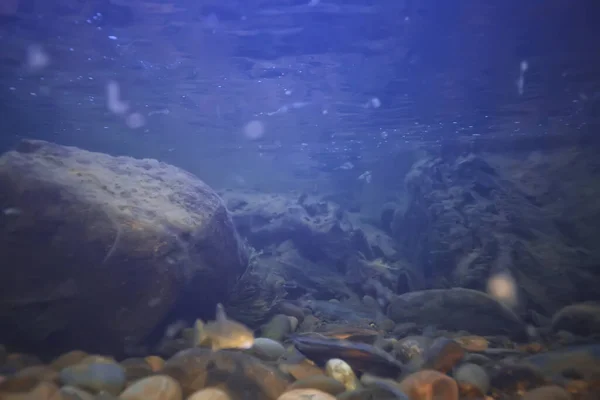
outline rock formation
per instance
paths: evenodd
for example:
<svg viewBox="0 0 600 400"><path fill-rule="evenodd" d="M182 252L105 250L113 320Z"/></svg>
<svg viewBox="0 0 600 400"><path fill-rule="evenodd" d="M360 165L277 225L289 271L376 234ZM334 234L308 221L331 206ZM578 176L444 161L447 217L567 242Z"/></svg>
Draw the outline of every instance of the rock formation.
<svg viewBox="0 0 600 400"><path fill-rule="evenodd" d="M156 328L175 307L190 316L212 316L216 302L223 301L247 266L246 248L240 241L227 209L214 191L196 177L178 168L150 159L139 160L128 157L114 157L41 141L23 141L16 149L0 156L0 226L0 341L31 346L42 343L51 344L57 352L64 346L95 351L122 351L124 345L137 345Z"/></svg>
<svg viewBox="0 0 600 400"><path fill-rule="evenodd" d="M594 232L592 225L599 215L593 198L600 188L590 184L593 180L578 176L593 164L578 161L579 154L563 150L557 154L539 155L523 160L475 155L460 157L435 157L425 158L415 164L405 180L411 201L407 209L396 213L392 225L393 233L407 259L424 273L428 288L464 287L485 291L487 279L496 272L509 271L518 283L520 310L534 310L548 316L561 307L578 300L594 300L594 291L600 281L596 266L599 258L593 242Z"/></svg>

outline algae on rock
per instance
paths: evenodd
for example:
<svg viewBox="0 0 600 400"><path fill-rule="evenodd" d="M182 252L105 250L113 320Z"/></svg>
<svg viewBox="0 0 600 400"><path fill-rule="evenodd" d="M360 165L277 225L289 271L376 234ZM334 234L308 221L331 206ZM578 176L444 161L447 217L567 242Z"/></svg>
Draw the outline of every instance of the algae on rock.
<svg viewBox="0 0 600 400"><path fill-rule="evenodd" d="M140 343L178 305L192 306L195 313L211 315L217 302L224 301L224 296L247 268L247 257L227 209L218 195L198 178L176 167L150 159L139 160L128 157L115 157L42 141L24 140L15 149L0 156L0 208L18 208L19 214L7 216L0 226L0 252L4 255L0 270L0 340L48 348L44 342L57 352L74 346L93 351L120 352L126 344Z"/></svg>

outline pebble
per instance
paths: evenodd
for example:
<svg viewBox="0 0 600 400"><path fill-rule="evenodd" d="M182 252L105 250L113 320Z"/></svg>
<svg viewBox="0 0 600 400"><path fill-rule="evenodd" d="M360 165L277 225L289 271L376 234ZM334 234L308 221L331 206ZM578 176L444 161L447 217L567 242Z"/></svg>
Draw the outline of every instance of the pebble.
<svg viewBox="0 0 600 400"><path fill-rule="evenodd" d="M296 317L292 316L288 316L288 318L290 325L290 330L291 332L295 332L297 329L299 324L299 320Z"/></svg>
<svg viewBox="0 0 600 400"><path fill-rule="evenodd" d="M427 369L431 369L446 373L450 372L465 355L465 351L461 345L451 339L441 337L434 340L434 341L425 353L425 360L423 367Z"/></svg>
<svg viewBox="0 0 600 400"><path fill-rule="evenodd" d="M332 396L332 395L316 389L293 389L295 390L288 391L279 396L277 400L308 400L306 399L315 400L336 400L336 397Z"/></svg>
<svg viewBox="0 0 600 400"><path fill-rule="evenodd" d="M0 390L0 399L5 400L50 400L54 398L59 389L58 386L51 382L40 381L35 385L28 390L24 391L10 391Z"/></svg>
<svg viewBox="0 0 600 400"><path fill-rule="evenodd" d="M88 357L88 354L85 352L77 350L73 350L58 357L51 362L50 367L57 371L60 371L65 368L79 363Z"/></svg>
<svg viewBox="0 0 600 400"><path fill-rule="evenodd" d="M302 323L304 319L304 312L302 308L288 301L284 301L278 304L278 308L280 313L289 316L295 317L299 323Z"/></svg>
<svg viewBox="0 0 600 400"><path fill-rule="evenodd" d="M567 306L558 311L552 318L552 329L556 332L563 330L581 336L587 336L600 333L600 304L596 303L581 303Z"/></svg>
<svg viewBox="0 0 600 400"><path fill-rule="evenodd" d="M251 350L251 353L264 360L269 361L275 361L281 357L285 353L285 348L278 342L274 340L267 338L261 338L263 337L254 339L253 346Z"/></svg>
<svg viewBox="0 0 600 400"><path fill-rule="evenodd" d="M400 389L407 394L410 400L428 400L433 399L454 400L458 400L458 387L456 382L451 378L446 375L434 370L422 370L408 376L400 382Z"/></svg>
<svg viewBox="0 0 600 400"><path fill-rule="evenodd" d="M186 400L231 400L230 396L224 391L220 389L216 388L207 388L198 391L189 396Z"/></svg>
<svg viewBox="0 0 600 400"><path fill-rule="evenodd" d="M333 358L326 362L326 374L330 377L341 383L345 386L346 390L354 390L358 388L359 382L355 374L349 364L342 360Z"/></svg>
<svg viewBox="0 0 600 400"><path fill-rule="evenodd" d="M484 355L476 353L472 353L465 355L465 356L463 360L465 363L471 363L476 364L480 366L484 366L493 363L492 359Z"/></svg>
<svg viewBox="0 0 600 400"><path fill-rule="evenodd" d="M432 343L432 339L424 336L408 336L394 344L394 353L399 360L405 363L412 363L418 365L422 364L425 353Z"/></svg>
<svg viewBox="0 0 600 400"><path fill-rule="evenodd" d="M161 370L164 365L165 361L165 360L158 356L149 356L145 358L145 360L150 366L153 372L156 372Z"/></svg>
<svg viewBox="0 0 600 400"><path fill-rule="evenodd" d="M458 343L467 351L472 352L480 352L485 350L489 348L489 343L487 339L483 337L479 336L472 335L470 336L463 336L453 339Z"/></svg>
<svg viewBox="0 0 600 400"><path fill-rule="evenodd" d="M296 363L291 363L279 364L279 369L283 372L292 376L294 379L299 380L307 378L313 376L322 376L325 374L323 370L312 363L307 359L305 359Z"/></svg>
<svg viewBox="0 0 600 400"><path fill-rule="evenodd" d="M261 329L261 337L268 338L280 342L292 331L291 323L287 315L281 314L277 314L270 319Z"/></svg>
<svg viewBox="0 0 600 400"><path fill-rule="evenodd" d="M159 375L144 378L135 382L125 389L119 397L122 400L181 400L183 396L179 383L169 376Z"/></svg>
<svg viewBox="0 0 600 400"><path fill-rule="evenodd" d="M17 372L15 376L18 377L28 377L35 378L36 380L53 382L58 384L59 378L59 373L55 370L47 366L39 365L27 367Z"/></svg>
<svg viewBox="0 0 600 400"><path fill-rule="evenodd" d="M62 399L69 400L95 400L95 396L79 388L72 386L62 386L58 392L61 395ZM51 400L60 400L54 398Z"/></svg>
<svg viewBox="0 0 600 400"><path fill-rule="evenodd" d="M455 370L453 375L459 386L460 391L463 397L474 398L481 397L487 393L490 387L490 379L486 371L478 365L470 363L466 363L461 365Z"/></svg>
<svg viewBox="0 0 600 400"><path fill-rule="evenodd" d="M60 379L63 384L75 386L96 393L96 392L105 391L112 394L118 394L124 387L126 380L126 374L124 368L118 364L111 362L90 362L77 364L63 369L60 373Z"/></svg>

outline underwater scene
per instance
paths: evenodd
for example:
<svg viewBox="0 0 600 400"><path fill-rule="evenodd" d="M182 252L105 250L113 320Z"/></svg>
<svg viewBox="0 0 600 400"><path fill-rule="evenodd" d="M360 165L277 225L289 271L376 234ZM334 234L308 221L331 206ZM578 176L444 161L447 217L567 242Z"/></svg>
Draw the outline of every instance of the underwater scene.
<svg viewBox="0 0 600 400"><path fill-rule="evenodd" d="M600 1L587 0L0 0L0 400L600 400Z"/></svg>

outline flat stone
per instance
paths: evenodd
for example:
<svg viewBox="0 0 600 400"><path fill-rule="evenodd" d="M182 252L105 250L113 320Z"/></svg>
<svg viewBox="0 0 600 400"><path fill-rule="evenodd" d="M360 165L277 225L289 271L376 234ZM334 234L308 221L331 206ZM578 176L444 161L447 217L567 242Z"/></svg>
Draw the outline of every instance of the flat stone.
<svg viewBox="0 0 600 400"><path fill-rule="evenodd" d="M182 400L182 391L179 383L169 376L158 375L144 378L133 383L122 392L119 397L122 400Z"/></svg>
<svg viewBox="0 0 600 400"><path fill-rule="evenodd" d="M520 338L525 336L526 325L513 311L486 294L475 290L460 288L435 289L412 292L401 295L391 300L387 313L390 318L397 322L414 322L424 327L434 325L439 329L454 331L464 330L477 335L506 335Z"/></svg>

